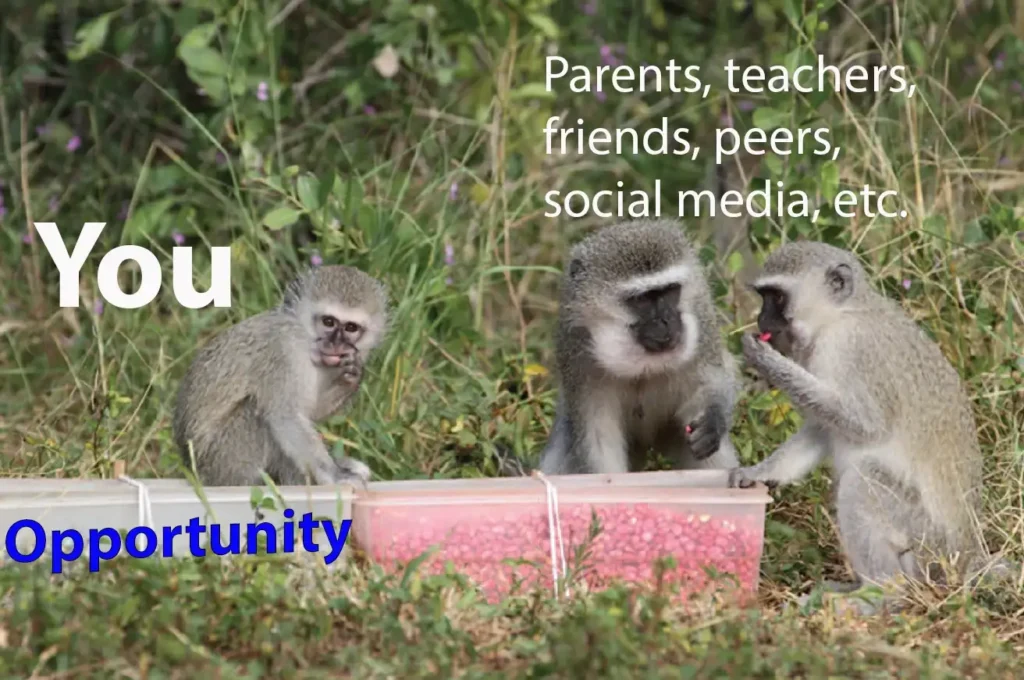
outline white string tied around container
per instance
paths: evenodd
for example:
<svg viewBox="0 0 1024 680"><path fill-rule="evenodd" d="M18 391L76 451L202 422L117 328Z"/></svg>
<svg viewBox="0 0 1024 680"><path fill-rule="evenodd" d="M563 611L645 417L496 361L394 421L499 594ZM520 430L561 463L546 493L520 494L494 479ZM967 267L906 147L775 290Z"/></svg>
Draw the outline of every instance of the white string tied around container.
<svg viewBox="0 0 1024 680"><path fill-rule="evenodd" d="M567 576L567 566L559 512L557 487L541 472L534 469L531 475L544 483L546 490L547 509L549 529L549 538L554 592L556 600L560 598L561 592L559 585L559 572L561 572L567 595L571 593L564 581Z"/></svg>
<svg viewBox="0 0 1024 680"><path fill-rule="evenodd" d="M148 487L143 483L122 473L117 479L135 487L138 489L138 504L139 518L138 522L140 526L144 526L155 530L151 500Z"/></svg>

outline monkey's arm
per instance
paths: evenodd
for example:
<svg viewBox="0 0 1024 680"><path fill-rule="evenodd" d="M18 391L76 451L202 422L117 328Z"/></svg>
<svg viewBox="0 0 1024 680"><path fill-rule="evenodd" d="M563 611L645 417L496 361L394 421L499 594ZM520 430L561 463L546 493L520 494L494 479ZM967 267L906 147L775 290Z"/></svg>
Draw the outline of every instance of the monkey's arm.
<svg viewBox="0 0 1024 680"><path fill-rule="evenodd" d="M580 401L571 413L572 422L567 424L572 430L572 441L569 452L570 458L586 462L586 466L590 472L603 474L624 473L629 472L629 455L623 424L622 404L617 393L609 389L594 388L584 390L576 396Z"/></svg>
<svg viewBox="0 0 1024 680"><path fill-rule="evenodd" d="M759 481L771 486L791 484L804 478L820 464L829 453L828 439L824 431L815 425L806 424L768 457L755 465L733 469L730 475L730 486L743 486L746 481L752 482Z"/></svg>
<svg viewBox="0 0 1024 680"><path fill-rule="evenodd" d="M774 386L787 394L794 406L806 416L840 432L846 438L861 442L877 441L886 435L886 423L879 405L855 376L848 376L841 386L814 375L795 362L751 334L743 335L743 348L746 361Z"/></svg>
<svg viewBox="0 0 1024 680"><path fill-rule="evenodd" d="M300 470L307 471L318 485L325 485L339 482L338 468L328 452L311 421L300 414L291 412L284 415L267 416L267 422L271 432L282 453Z"/></svg>

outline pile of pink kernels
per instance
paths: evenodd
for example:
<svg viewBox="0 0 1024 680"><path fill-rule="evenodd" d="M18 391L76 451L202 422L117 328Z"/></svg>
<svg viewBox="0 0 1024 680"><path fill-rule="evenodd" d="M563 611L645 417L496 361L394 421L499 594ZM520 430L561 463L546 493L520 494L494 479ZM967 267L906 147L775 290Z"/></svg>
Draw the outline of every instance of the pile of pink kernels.
<svg viewBox="0 0 1024 680"><path fill-rule="evenodd" d="M492 506L492 514L477 506L468 512L456 505L410 508L394 507L369 509L370 557L387 566L403 565L437 544L442 549L421 566L428 573L442 573L448 560L458 571L473 579L492 602L506 595L515 582L520 593L535 587L551 588L552 578L547 505ZM643 504L593 507L603 529L593 541L587 566L579 576L592 588L601 588L615 580L654 583L656 559L670 555L676 560L676 569L664 572L663 581L680 583L682 596L701 590L708 586L707 565L724 574L731 574L739 583L740 594L752 594L756 589L763 536L759 516L722 517L656 509ZM568 567L573 570L574 548L587 538L591 521L591 505L569 505L563 503L559 512ZM506 564L502 560L527 561L535 564ZM716 587L729 588L729 581L718 581Z"/></svg>

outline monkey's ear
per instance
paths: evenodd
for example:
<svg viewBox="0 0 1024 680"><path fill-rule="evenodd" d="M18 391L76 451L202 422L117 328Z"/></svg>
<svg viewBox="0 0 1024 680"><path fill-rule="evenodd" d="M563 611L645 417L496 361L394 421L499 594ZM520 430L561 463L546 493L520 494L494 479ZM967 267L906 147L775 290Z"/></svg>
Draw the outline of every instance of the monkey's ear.
<svg viewBox="0 0 1024 680"><path fill-rule="evenodd" d="M853 290L853 275L851 267L844 263L839 263L829 268L826 273L826 281L830 291L834 298L838 300L844 300L852 294Z"/></svg>
<svg viewBox="0 0 1024 680"><path fill-rule="evenodd" d="M569 267L569 277L572 279L576 279L583 273L585 269L583 263L579 259L575 259L570 262Z"/></svg>

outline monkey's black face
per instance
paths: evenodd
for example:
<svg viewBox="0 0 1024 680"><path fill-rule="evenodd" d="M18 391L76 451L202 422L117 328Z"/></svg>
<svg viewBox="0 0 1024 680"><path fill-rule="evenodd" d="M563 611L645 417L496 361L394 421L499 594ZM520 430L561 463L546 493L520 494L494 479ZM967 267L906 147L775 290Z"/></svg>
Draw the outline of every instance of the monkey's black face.
<svg viewBox="0 0 1024 680"><path fill-rule="evenodd" d="M362 335L364 330L360 324L352 321L343 321L330 314L317 315L315 322L317 333L316 341L320 363L325 366L339 366L342 362L343 357L355 354L357 350L356 344Z"/></svg>
<svg viewBox="0 0 1024 680"><path fill-rule="evenodd" d="M792 350L793 339L791 326L787 314L789 299L787 294L784 290L774 287L760 287L756 289L762 300L762 306L757 319L758 329L762 335L769 334L766 340L771 346L784 355L789 356Z"/></svg>
<svg viewBox="0 0 1024 680"><path fill-rule="evenodd" d="M648 353L657 354L673 350L680 344L683 333L683 323L679 306L681 291L681 285L677 283L653 289L625 298L624 303L633 315L635 320L629 327L635 341Z"/></svg>

